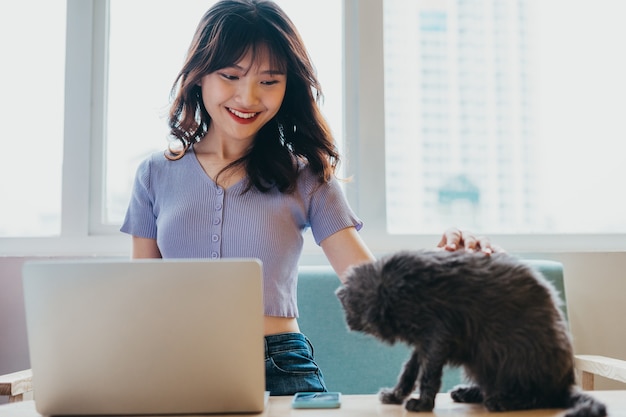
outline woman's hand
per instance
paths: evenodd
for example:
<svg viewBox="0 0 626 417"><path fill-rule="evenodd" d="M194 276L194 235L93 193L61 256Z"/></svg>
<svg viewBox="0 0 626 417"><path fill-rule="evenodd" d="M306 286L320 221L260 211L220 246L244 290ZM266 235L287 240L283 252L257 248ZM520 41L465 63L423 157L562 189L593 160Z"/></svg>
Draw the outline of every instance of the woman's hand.
<svg viewBox="0 0 626 417"><path fill-rule="evenodd" d="M484 237L476 237L470 232L461 230L457 228L451 228L445 231L437 247L449 251L463 250L474 251L479 251L484 253L487 255L498 252L504 252L498 247L491 244L488 238Z"/></svg>

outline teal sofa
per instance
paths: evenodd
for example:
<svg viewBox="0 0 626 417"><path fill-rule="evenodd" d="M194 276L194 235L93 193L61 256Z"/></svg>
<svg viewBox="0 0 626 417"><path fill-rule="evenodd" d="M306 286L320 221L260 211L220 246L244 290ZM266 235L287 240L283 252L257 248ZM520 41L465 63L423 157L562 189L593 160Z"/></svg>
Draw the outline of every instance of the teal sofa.
<svg viewBox="0 0 626 417"><path fill-rule="evenodd" d="M382 343L367 335L349 331L346 324L342 308L334 293L341 283L330 266L302 266L299 271L298 292L298 301L300 313L299 323L301 331L308 336L314 346L316 361L322 370L329 390L341 392L345 394L374 394L382 387L395 385L397 377L405 360L409 357L410 350L406 345L398 344L391 346ZM543 260L526 260L529 264L541 272L546 278L552 282L564 298L563 266L559 262ZM449 368L445 370L441 390L445 392L463 381L459 369Z"/></svg>

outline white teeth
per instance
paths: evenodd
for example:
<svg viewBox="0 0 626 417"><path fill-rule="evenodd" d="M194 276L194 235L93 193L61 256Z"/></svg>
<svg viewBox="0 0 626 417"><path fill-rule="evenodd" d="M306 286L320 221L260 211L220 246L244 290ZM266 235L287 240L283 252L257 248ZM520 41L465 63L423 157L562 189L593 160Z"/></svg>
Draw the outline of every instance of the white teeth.
<svg viewBox="0 0 626 417"><path fill-rule="evenodd" d="M229 108L228 110L235 115L241 118L245 119L249 119L255 116L258 113L243 113L233 109Z"/></svg>

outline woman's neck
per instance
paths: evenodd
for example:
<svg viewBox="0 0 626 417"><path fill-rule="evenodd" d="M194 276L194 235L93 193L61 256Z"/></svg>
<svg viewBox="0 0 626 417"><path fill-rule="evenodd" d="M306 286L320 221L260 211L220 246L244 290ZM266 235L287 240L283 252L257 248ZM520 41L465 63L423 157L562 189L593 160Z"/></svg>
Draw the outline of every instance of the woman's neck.
<svg viewBox="0 0 626 417"><path fill-rule="evenodd" d="M241 141L229 141L221 140L216 137L212 137L207 134L204 138L194 145L194 151L197 159L207 175L222 187L227 188L238 182L246 175L244 166L240 164L223 171L228 165L245 156L249 149L250 143Z"/></svg>

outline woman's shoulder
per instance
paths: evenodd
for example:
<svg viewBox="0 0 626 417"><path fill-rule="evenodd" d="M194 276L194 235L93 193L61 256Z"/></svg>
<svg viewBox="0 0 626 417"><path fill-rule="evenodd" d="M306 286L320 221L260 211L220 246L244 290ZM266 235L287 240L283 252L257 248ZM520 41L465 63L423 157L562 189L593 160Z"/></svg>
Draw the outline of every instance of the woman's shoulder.
<svg viewBox="0 0 626 417"><path fill-rule="evenodd" d="M297 170L298 174L297 177L298 185L302 186L316 183L319 184L323 181L323 177L316 173L314 171L308 163L304 161L299 161Z"/></svg>
<svg viewBox="0 0 626 417"><path fill-rule="evenodd" d="M193 152L189 151L180 158L175 160L169 159L165 156L166 150L160 150L158 151L153 151L146 155L143 159L139 164L139 166L149 170L169 169L179 167L186 166L189 160L192 156Z"/></svg>
<svg viewBox="0 0 626 417"><path fill-rule="evenodd" d="M310 165L304 162L299 162L298 172L297 187L298 189L307 193L312 193L321 189L325 189L339 187L338 179L334 173L329 180L325 180L323 173L318 173L313 170Z"/></svg>

